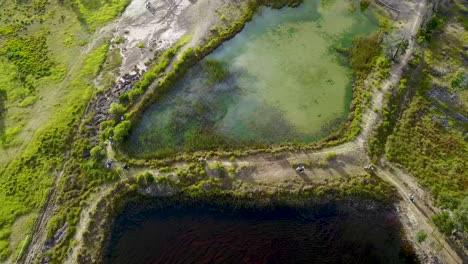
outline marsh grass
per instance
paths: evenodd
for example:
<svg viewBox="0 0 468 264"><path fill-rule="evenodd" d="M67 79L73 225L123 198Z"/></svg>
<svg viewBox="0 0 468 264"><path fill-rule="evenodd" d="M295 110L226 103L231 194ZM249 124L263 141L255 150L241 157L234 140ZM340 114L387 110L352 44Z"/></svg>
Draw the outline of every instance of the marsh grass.
<svg viewBox="0 0 468 264"><path fill-rule="evenodd" d="M202 66L204 70L208 73L208 79L213 83L219 82L223 80L227 77L228 73L225 65L220 61L212 59L207 59L203 61Z"/></svg>

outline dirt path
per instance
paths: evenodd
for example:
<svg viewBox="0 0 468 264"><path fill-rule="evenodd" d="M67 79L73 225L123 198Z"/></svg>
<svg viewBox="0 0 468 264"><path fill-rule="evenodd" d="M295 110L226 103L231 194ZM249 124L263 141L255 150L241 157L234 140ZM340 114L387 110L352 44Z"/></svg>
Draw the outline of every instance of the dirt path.
<svg viewBox="0 0 468 264"><path fill-rule="evenodd" d="M44 206L40 213L33 232L33 236L29 247L26 254L24 263L34 263L35 260L42 252L43 245L47 238L47 225L53 214L56 206L55 205L57 197L58 189L58 184L63 174L63 170L58 173L58 174L55 180L53 189L52 187L50 193ZM21 263L21 258L19 260Z"/></svg>
<svg viewBox="0 0 468 264"><path fill-rule="evenodd" d="M437 255L446 263L462 263L462 260L446 241L444 237L433 225L430 217L434 214L433 207L428 200L423 198L426 193L427 192L418 185L411 184L413 181L413 177L391 166L392 172L387 169L384 169L379 167L376 174L383 179L391 183L397 188L398 192L404 199L400 204L400 208L404 208L400 213L400 218L402 219L403 225L407 227L406 231L415 246L432 256ZM424 243L415 243L414 239L420 230L424 230L429 235L427 239ZM412 194L416 194L415 202L410 202L408 198ZM418 194L422 194L424 196L418 196Z"/></svg>
<svg viewBox="0 0 468 264"><path fill-rule="evenodd" d="M96 193L91 194L88 200L88 205L81 211L80 218L74 238L77 242L76 244L69 253L64 263L68 263L73 264L78 263L77 258L78 260L78 254L80 250L83 245L83 235L89 225L91 219L90 214L96 209L97 205L100 200L99 198L103 196L110 188L111 190L112 185L108 184L100 187L99 188Z"/></svg>

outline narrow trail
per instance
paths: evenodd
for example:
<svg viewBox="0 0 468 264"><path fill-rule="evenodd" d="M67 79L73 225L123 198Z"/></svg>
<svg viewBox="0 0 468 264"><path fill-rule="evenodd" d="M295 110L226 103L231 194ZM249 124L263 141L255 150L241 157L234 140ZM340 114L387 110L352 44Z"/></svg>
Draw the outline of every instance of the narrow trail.
<svg viewBox="0 0 468 264"><path fill-rule="evenodd" d="M99 197L101 197L110 189L112 185L107 184L100 187L99 188L96 193L91 194L87 201L88 205L83 209L80 215L80 218L74 238L77 243L72 249L69 253L64 263L69 263L71 264L78 263L78 255L83 244L83 235L91 220L90 215L96 208L99 201L100 201Z"/></svg>
<svg viewBox="0 0 468 264"><path fill-rule="evenodd" d="M415 233L420 230L425 230L431 235L427 238L435 245L439 245L438 254L448 263L462 263L462 260L447 242L444 237L433 225L430 217L433 215L432 205L427 200L417 196L415 202L410 202L407 198L409 195L417 193L423 193L427 192L420 187L411 186L407 183L412 181L412 177L395 168L392 168L393 173L386 169L379 167L376 174L383 179L389 182L396 187L400 196L405 197L404 202L400 204L406 207L410 214L409 218L411 219L411 227ZM429 251L434 250L432 247L425 250Z"/></svg>
<svg viewBox="0 0 468 264"><path fill-rule="evenodd" d="M44 243L47 238L47 225L50 219L53 215L55 209L55 205L57 198L58 188L58 184L63 174L63 168L58 174L56 178L54 183L54 187L52 188L47 200L40 213L33 232L31 241L25 257L24 263L33 263L39 254L41 254ZM18 259L21 263L22 258Z"/></svg>

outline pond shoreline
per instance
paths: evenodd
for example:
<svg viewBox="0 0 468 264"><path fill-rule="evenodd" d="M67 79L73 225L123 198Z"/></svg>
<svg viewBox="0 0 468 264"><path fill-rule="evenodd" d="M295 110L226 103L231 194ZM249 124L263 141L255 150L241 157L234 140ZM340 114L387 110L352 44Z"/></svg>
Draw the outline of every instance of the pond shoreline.
<svg viewBox="0 0 468 264"><path fill-rule="evenodd" d="M124 149L132 156L141 157L154 155L160 157L173 155L178 153L219 149L274 145L305 144L318 141L338 129L349 114L355 73L350 62L343 63L342 55L336 51L337 47L350 50L354 39L368 35L379 29L372 13L354 12L347 11L348 3L340 1L334 4L333 9L325 9L316 1L306 0L299 7L278 9L262 7L236 36L223 44L195 65L190 67L185 74L170 87L165 95L147 109L138 123L134 125L123 145Z"/></svg>
<svg viewBox="0 0 468 264"><path fill-rule="evenodd" d="M148 175L145 180L133 178L118 183L100 199L90 216L90 221L83 238L84 245L78 255L78 263L99 262L104 256L110 241L115 219L126 207L138 207L131 205L146 204L142 209L165 207L169 205L175 207L181 206L214 205L220 208L224 207L229 208L261 210L260 211L278 207L299 209L310 208L310 205L323 205L329 203L339 203L367 210L388 210L395 212L396 197L391 186L374 177L362 176L361 181L343 182L336 185L329 184L321 187L326 192L318 192L314 189L319 186L311 186L307 188L294 184L288 189L275 184L242 186L229 188L220 186L213 182L200 185L182 185L167 178L156 178L153 184ZM378 191L385 190L384 194Z"/></svg>
<svg viewBox="0 0 468 264"><path fill-rule="evenodd" d="M278 152L286 150L305 150L318 149L330 146L335 146L352 140L360 133L360 129L359 125L370 88L365 85L365 80L368 75L356 71L352 86L352 98L349 104L349 113L345 120L335 127L332 132L320 140L309 144L293 142L286 144L255 144L248 146L225 147L208 150L201 150L185 152L180 152L166 156L156 157L152 155L137 157L131 154L125 146L126 144L118 144L116 149L119 159L127 159L129 164L137 165L141 165L145 163L142 159L151 159L156 162L167 160L184 160L185 155L196 156L214 152L219 156L240 156L263 152ZM293 7L299 6L302 1L276 1L263 3L263 2L250 5L238 17L234 19L232 24L218 29L216 34L211 33L200 46L190 47L186 47L179 52L181 55L165 71L162 77L152 84L140 99L136 105L128 105L129 111L125 116L131 123L130 132L140 122L143 114L150 105L164 97L175 83L184 76L188 69L206 57L225 42L235 37L255 15L258 8L264 6L275 8L281 8L286 6ZM105 130L104 135L109 134ZM144 75L142 79L146 79ZM108 127L106 130L110 131Z"/></svg>
<svg viewBox="0 0 468 264"><path fill-rule="evenodd" d="M125 219L130 216L131 221L138 223L147 217L155 216L161 213L166 215L166 212L184 212L183 214L191 212L196 216L198 211L201 215L217 215L228 221L229 218L240 219L252 217L261 217L265 216L271 221L275 222L277 217L283 218L279 215L294 215L301 212L315 212L319 218L323 217L327 218L327 213L323 213L337 210L345 215L351 214L358 217L366 215L365 220L372 215L385 215L394 221L398 218L396 208L390 203L358 198L338 199L311 199L299 196L295 199L273 198L260 204L256 199L243 198L235 200L228 196L223 196L201 197L194 200L189 197L185 197L178 195L171 197L146 197L138 195L130 199L123 210ZM401 254L403 254L405 259L415 261L416 257L415 253L409 243L405 238L403 227L400 223L393 223L400 226L396 229L400 230L401 243ZM111 237L113 236L111 231L106 241L103 253L103 257L110 254ZM125 228L125 226L121 226L122 217L121 213L115 213L119 220L119 228ZM284 212L277 216L268 217L269 214L277 215L279 212ZM114 230L116 224L114 219L111 230Z"/></svg>

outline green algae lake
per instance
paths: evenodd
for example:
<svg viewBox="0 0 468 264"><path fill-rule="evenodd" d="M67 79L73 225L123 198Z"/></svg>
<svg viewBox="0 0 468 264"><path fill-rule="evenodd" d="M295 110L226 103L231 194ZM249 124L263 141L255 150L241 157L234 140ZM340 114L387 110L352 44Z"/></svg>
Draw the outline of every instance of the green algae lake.
<svg viewBox="0 0 468 264"><path fill-rule="evenodd" d="M311 142L319 140L335 129L347 118L352 94L353 76L346 58L338 52L336 48L350 48L354 37L367 35L379 28L369 11L361 12L358 4L348 1L333 1L325 5L316 0L306 0L299 7L278 9L261 8L241 32L189 70L186 75L175 84L170 93L146 110L140 122L131 132L125 147L130 154L138 156L161 156L178 152L226 146L281 144L292 142Z"/></svg>

